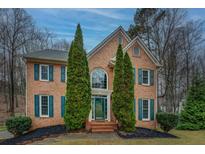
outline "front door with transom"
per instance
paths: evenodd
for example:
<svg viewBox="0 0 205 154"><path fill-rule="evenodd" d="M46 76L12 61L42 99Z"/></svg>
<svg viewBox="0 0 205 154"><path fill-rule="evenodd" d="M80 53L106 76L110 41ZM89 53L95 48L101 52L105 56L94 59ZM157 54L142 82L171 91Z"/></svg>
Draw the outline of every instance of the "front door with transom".
<svg viewBox="0 0 205 154"><path fill-rule="evenodd" d="M107 96L99 95L93 95L92 98L92 119L95 120L106 120L107 118Z"/></svg>

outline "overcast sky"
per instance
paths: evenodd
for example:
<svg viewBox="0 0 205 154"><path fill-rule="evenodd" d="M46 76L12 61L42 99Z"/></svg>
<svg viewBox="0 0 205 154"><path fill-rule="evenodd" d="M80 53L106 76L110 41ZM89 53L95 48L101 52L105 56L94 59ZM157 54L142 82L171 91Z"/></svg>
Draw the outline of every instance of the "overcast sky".
<svg viewBox="0 0 205 154"><path fill-rule="evenodd" d="M35 22L39 27L48 29L52 32L56 34L58 38L64 38L70 42L73 38L77 23L80 23L83 31L85 49L89 52L93 48L101 41L110 33L120 25L124 27L126 31L131 23L133 23L133 20L135 9L26 9L28 13L32 16ZM195 20L198 19L205 19L205 9L188 9L188 17Z"/></svg>

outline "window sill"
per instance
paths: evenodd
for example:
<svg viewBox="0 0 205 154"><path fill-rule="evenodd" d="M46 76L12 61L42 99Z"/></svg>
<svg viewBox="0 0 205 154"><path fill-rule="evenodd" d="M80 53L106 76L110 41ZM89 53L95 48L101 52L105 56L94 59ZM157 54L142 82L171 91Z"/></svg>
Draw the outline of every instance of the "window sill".
<svg viewBox="0 0 205 154"><path fill-rule="evenodd" d="M152 85L148 84L142 84L142 86L150 87Z"/></svg>
<svg viewBox="0 0 205 154"><path fill-rule="evenodd" d="M45 80L41 79L38 81L48 82L50 80Z"/></svg>
<svg viewBox="0 0 205 154"><path fill-rule="evenodd" d="M132 55L132 56L137 58L141 58L141 55Z"/></svg>
<svg viewBox="0 0 205 154"><path fill-rule="evenodd" d="M48 116L42 116L38 117L43 119L44 118L51 118Z"/></svg>
<svg viewBox="0 0 205 154"><path fill-rule="evenodd" d="M149 122L151 120L149 119L142 119L143 122Z"/></svg>

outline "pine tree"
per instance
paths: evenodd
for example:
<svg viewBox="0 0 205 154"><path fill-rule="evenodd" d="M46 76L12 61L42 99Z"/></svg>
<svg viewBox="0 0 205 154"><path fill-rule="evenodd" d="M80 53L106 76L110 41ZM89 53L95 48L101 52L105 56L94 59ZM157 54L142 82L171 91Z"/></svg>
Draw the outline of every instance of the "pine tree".
<svg viewBox="0 0 205 154"><path fill-rule="evenodd" d="M205 80L198 75L196 76L195 76L189 91L185 106L180 115L179 124L177 128L180 129L196 130L201 129L205 129Z"/></svg>
<svg viewBox="0 0 205 154"><path fill-rule="evenodd" d="M89 115L90 110L91 98L91 93L90 80L88 64L86 53L83 47L83 38L81 28L79 23L77 27L74 40L71 45L67 64L67 80L66 103L64 121L67 129L72 130L79 129L83 127L84 127L86 121Z"/></svg>
<svg viewBox="0 0 205 154"><path fill-rule="evenodd" d="M115 116L118 121L119 127L121 127L123 119L122 116L123 116L123 112L122 110L124 102L124 85L123 68L123 55L122 46L120 45L119 44L116 56L116 61L114 69L114 76L113 85L112 102L112 110Z"/></svg>
<svg viewBox="0 0 205 154"><path fill-rule="evenodd" d="M125 100L124 105L125 105L123 109L124 109L124 118L122 124L122 129L127 132L134 131L135 129L135 123L134 106L134 74L132 64L130 60L130 58L127 52L126 52L124 56L123 65L123 69L124 75L123 73L124 79L124 92Z"/></svg>

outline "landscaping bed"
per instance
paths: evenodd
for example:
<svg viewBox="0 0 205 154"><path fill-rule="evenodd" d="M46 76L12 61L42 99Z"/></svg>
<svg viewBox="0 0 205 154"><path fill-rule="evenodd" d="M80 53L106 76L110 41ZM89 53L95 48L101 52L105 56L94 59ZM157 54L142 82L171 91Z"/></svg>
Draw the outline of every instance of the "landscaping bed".
<svg viewBox="0 0 205 154"><path fill-rule="evenodd" d="M129 139L130 138L178 138L178 137L168 133L158 131L146 128L137 127L135 132L128 133L121 131L117 131L117 133L120 137Z"/></svg>
<svg viewBox="0 0 205 154"><path fill-rule="evenodd" d="M57 126L52 126L41 128L39 128L35 130L24 134L20 136L4 140L5 141L0 142L1 145L7 145L24 144L31 143L31 142L43 139L47 137L54 136L61 134L63 134L67 132L65 126L63 125L55 125Z"/></svg>

